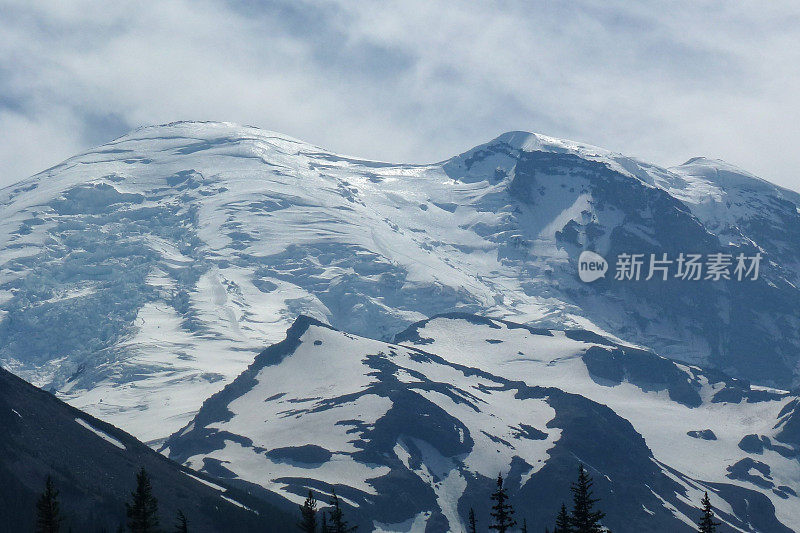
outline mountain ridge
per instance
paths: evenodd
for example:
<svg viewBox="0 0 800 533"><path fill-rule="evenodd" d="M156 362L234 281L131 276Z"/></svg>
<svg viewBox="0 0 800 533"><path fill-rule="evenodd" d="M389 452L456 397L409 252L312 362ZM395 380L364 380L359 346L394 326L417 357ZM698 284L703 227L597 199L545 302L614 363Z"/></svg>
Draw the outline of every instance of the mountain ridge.
<svg viewBox="0 0 800 533"><path fill-rule="evenodd" d="M747 431L764 431L773 423L756 424L749 413L771 413L777 426L788 424L786 416L797 402L788 392L757 389L724 375L690 367L582 331L558 332L458 312L415 324L389 344L345 334L313 319L299 317L282 342L268 347L241 376L205 402L195 420L169 439L163 451L176 460L211 474L222 464L227 481L256 493L255 486L270 488L299 503L308 489L328 495L333 487L344 500L349 515L363 527L379 531L456 530L465 525L469 508L482 509L497 471L503 472L517 515L526 517L531 528L548 527L562 499L568 499L567 480L579 460L587 465L595 479L595 491L609 511L607 525L615 530L690 531L696 504L705 489L712 497L724 530L790 531L798 497L785 483L795 475L797 444L777 445L765 434L744 438ZM669 412L661 428L650 412ZM698 423L713 437L703 442ZM768 474L748 475L750 466ZM727 421L735 421L736 428L722 429ZM747 442L767 443L759 450ZM738 429L739 418L751 420ZM707 419L714 412L719 424Z"/></svg>
<svg viewBox="0 0 800 533"><path fill-rule="evenodd" d="M235 130L256 132L265 138L274 138L311 148L323 153L353 160L395 166L409 166L424 167L442 165L469 152L501 143L508 144L518 150L533 151L561 151L591 157L627 160L646 166L655 166L640 159L584 142L550 136L541 133L523 130L510 130L497 135L489 141L464 151L459 155L432 162L410 163L401 163L360 157L329 150L286 134L252 125L224 121L208 120L178 120L165 123L142 125L104 143L91 147L48 168L13 183L3 186L0 190L14 188L31 179L59 168L72 160L93 154L100 148L133 138L135 134L155 130L185 126L203 125L217 127L226 127ZM772 183L722 159L706 156L694 156L681 164L663 167L668 170L681 168L694 163L702 162L722 170L728 170L780 190L786 191L794 195L800 195L800 192Z"/></svg>

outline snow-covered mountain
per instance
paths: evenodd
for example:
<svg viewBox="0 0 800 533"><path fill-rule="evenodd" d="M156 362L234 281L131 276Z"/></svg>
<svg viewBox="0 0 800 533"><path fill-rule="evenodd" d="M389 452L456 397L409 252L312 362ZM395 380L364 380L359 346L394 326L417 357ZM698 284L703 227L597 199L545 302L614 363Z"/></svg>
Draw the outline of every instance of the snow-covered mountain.
<svg viewBox="0 0 800 533"><path fill-rule="evenodd" d="M456 310L560 329L585 328L647 348L665 356L718 369L761 384L788 387L798 384L800 349L800 196L717 161L698 159L667 170L597 148L529 133L511 132L440 164L396 165L338 155L282 135L232 124L185 122L140 129L0 191L0 364L34 383L53 389L65 400L148 441L162 439L188 422L204 400L237 376L264 345L279 341L299 314L309 315L349 333L387 340L416 320ZM617 282L609 277L583 285L576 275L577 256L587 248L611 258L621 252L654 253L759 251L764 255L760 280L752 282Z"/></svg>
<svg viewBox="0 0 800 533"><path fill-rule="evenodd" d="M800 496L796 493L800 476L800 409L797 396L784 391L753 386L717 372L680 364L637 348L619 344L585 330L546 330L465 314L445 315L415 324L388 343L340 332L311 318L299 317L283 341L267 348L241 376L205 403L194 420L165 443L168 456L255 494L268 488L300 504L309 488L323 495L335 489L348 506L348 513L368 531L464 531L470 507L485 526L490 492L498 472L503 473L519 520L525 518L534 532L551 526L562 501L569 501L569 485L579 461L586 465L595 480L595 492L607 514L605 524L615 531L694 531L700 498L707 490L725 531L787 532L800 530Z"/></svg>

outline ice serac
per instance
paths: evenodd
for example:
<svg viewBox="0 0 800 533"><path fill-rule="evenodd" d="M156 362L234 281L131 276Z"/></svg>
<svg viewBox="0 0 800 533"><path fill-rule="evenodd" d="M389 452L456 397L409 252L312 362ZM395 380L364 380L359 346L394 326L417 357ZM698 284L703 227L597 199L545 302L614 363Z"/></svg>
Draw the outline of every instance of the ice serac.
<svg viewBox="0 0 800 533"><path fill-rule="evenodd" d="M204 400L237 377L265 343L277 342L301 313L353 334L387 340L411 323L440 313L463 311L558 329L582 328L613 336L673 358L714 368L759 384L788 387L798 384L800 344L800 217L798 196L716 161L698 160L669 170L587 145L521 132L511 132L442 163L426 165L389 164L339 155L277 133L226 123L181 122L141 129L75 157L0 192L0 363L34 383L52 389L62 398L149 441L159 441L188 422ZM612 275L588 285L577 280L576 260L585 248L610 258L617 253L762 252L762 278L756 282L615 282Z"/></svg>
<svg viewBox="0 0 800 533"><path fill-rule="evenodd" d="M569 482L582 462L595 480L594 489L608 515L604 523L614 531L694 531L698 502L707 490L726 531L788 532L800 528L800 500L795 488L799 472L796 424L797 397L783 391L753 387L719 372L681 364L585 330L548 330L458 312L415 324L388 343L341 332L311 318L299 317L283 341L264 350L244 373L205 403L193 421L166 441L170 457L256 495L267 489L300 504L310 488L324 500L333 490L344 499L348 516L367 531L464 531L470 507L483 519L497 473L503 473L519 521L525 518L533 531L551 527L560 503L570 499Z"/></svg>

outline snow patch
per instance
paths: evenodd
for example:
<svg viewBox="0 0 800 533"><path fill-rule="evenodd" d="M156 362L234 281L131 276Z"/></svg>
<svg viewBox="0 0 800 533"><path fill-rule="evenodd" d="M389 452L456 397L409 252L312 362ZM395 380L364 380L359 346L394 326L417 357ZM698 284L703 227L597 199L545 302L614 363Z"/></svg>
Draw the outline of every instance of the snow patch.
<svg viewBox="0 0 800 533"><path fill-rule="evenodd" d="M123 450L127 449L123 443L111 436L104 432L93 427L87 422L79 418L74 419L78 424L87 429L108 442L119 448Z"/></svg>

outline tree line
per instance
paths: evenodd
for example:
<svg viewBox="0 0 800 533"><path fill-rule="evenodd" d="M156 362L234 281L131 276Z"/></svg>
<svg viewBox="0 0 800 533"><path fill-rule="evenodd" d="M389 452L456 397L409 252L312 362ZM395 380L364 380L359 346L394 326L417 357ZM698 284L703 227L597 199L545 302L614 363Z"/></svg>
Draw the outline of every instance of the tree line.
<svg viewBox="0 0 800 533"><path fill-rule="evenodd" d="M129 501L125 503L127 522L127 530L131 533L155 533L160 532L158 501L153 494L150 477L145 469L141 468L136 476L136 487L131 493ZM58 497L59 492L55 487L52 477L48 475L45 482L45 488L38 500L36 506L36 533L59 533L64 519ZM176 522L173 529L176 533L188 533L188 520L183 511L178 510L176 514ZM121 525L118 532L124 532L125 528Z"/></svg>
<svg viewBox="0 0 800 533"><path fill-rule="evenodd" d="M579 464L577 480L570 487L573 501L571 512L563 502L555 517L553 530L546 528L545 533L612 533L601 523L606 514L595 507L600 500L594 497L592 489L593 481L582 464ZM337 496L333 490L329 510L318 510L318 502L311 490L300 510L300 520L296 527L303 533L354 533L358 527L350 527L343 518L343 513ZM522 533L528 533L527 521L523 518L521 524L514 517L515 513L507 492L502 475L498 475L494 492L490 496L491 507L489 511L488 530L500 533L509 533L517 530ZM716 533L719 522L715 521L711 503L706 492L701 502L702 509L697 531L701 533ZM467 525L467 533L476 533L480 530L474 509L470 507Z"/></svg>
<svg viewBox="0 0 800 533"><path fill-rule="evenodd" d="M605 513L595 507L600 500L594 497L592 489L593 480L581 463L576 481L571 484L572 502L571 511L563 502L555 517L552 530L546 529L546 533L611 533L602 523ZM345 518L340 499L332 489L328 508L322 509L311 490L300 510L300 518L296 528L303 533L355 533L359 527L349 525ZM158 502L153 493L149 475L142 467L136 476L136 488L131 493L129 501L125 503L127 519L127 530L131 533L159 533ZM527 521L523 518L521 524L517 522L502 475L498 475L494 492L490 496L491 506L488 515L487 530L499 533L508 533L517 530L523 533L528 533ZM47 476L45 488L36 505L36 533L59 533L63 520L57 490L51 476ZM718 524L707 491L701 501L701 514L697 524L699 533L716 533ZM187 516L178 509L173 530L177 533L187 533L189 529ZM478 520L474 509L470 508L468 518L468 533L479 533Z"/></svg>

